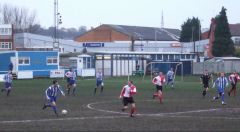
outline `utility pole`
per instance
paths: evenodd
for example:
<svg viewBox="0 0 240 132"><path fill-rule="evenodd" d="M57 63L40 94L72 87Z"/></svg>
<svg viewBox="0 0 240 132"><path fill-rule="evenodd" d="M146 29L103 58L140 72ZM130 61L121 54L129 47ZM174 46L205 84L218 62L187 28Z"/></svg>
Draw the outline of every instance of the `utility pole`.
<svg viewBox="0 0 240 132"><path fill-rule="evenodd" d="M195 54L195 47L194 34L194 25L192 28L192 37L193 47L193 51Z"/></svg>
<svg viewBox="0 0 240 132"><path fill-rule="evenodd" d="M53 50L55 50L59 51L59 41L58 37L59 38L58 34L58 30L59 24L62 24L62 17L58 11L58 0L54 0L54 37L53 46Z"/></svg>
<svg viewBox="0 0 240 132"><path fill-rule="evenodd" d="M164 21L163 10L162 11L162 17L161 24L161 28L164 28Z"/></svg>

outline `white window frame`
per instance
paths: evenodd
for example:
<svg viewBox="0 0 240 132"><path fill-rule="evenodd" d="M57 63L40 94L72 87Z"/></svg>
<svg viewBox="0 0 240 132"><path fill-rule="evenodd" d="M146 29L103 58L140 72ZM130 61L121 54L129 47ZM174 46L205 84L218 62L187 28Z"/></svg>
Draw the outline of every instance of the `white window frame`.
<svg viewBox="0 0 240 132"><path fill-rule="evenodd" d="M47 56L46 59L46 64L49 65L58 65L58 62L59 61L57 56ZM54 63L54 59L56 59L58 61L55 63ZM52 60L51 61L49 64L48 60Z"/></svg>
<svg viewBox="0 0 240 132"><path fill-rule="evenodd" d="M11 49L12 47L12 42L1 42L0 45L0 49Z"/></svg>
<svg viewBox="0 0 240 132"><path fill-rule="evenodd" d="M30 65L30 57L19 57L18 60L18 65ZM25 63L25 60L28 60L29 63ZM22 62L24 63L20 63L20 60L24 60Z"/></svg>

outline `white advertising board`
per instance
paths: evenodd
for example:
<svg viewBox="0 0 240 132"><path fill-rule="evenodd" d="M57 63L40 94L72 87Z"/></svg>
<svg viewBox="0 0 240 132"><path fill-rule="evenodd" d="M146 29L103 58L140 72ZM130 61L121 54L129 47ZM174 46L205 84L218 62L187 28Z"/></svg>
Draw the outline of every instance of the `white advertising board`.
<svg viewBox="0 0 240 132"><path fill-rule="evenodd" d="M17 74L17 79L33 79L33 71L18 71Z"/></svg>
<svg viewBox="0 0 240 132"><path fill-rule="evenodd" d="M95 69L93 68L91 69L81 69L77 70L77 75L83 77L88 77L95 76Z"/></svg>
<svg viewBox="0 0 240 132"><path fill-rule="evenodd" d="M64 70L51 70L50 73L50 78L64 78L65 72Z"/></svg>
<svg viewBox="0 0 240 132"><path fill-rule="evenodd" d="M0 74L0 82L4 82L4 74Z"/></svg>

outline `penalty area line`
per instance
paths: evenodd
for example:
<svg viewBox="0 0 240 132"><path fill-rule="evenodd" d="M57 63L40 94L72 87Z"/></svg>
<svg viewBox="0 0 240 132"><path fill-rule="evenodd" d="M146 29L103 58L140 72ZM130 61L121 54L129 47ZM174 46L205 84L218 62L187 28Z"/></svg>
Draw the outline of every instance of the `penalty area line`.
<svg viewBox="0 0 240 132"><path fill-rule="evenodd" d="M240 110L240 108L214 108L212 109L203 109L188 111L175 112L161 113L151 114L150 112L149 114L145 113L137 113L136 116L145 117L143 116L154 117L165 117L176 118L174 117L181 118L197 118L202 119L206 118L221 119L236 120L240 120L240 117L236 117L212 116L185 116L181 114L184 114L197 113L212 112L222 110ZM96 102L88 104L87 103L87 108L91 109L92 110L103 112L109 113L122 114L120 115L128 114L130 113L126 113L114 111L101 109L94 107L94 105L98 104L102 104L111 102L111 101L105 101L107 102ZM147 101L151 101L149 100L144 100ZM115 102L116 101L112 101L113 102Z"/></svg>

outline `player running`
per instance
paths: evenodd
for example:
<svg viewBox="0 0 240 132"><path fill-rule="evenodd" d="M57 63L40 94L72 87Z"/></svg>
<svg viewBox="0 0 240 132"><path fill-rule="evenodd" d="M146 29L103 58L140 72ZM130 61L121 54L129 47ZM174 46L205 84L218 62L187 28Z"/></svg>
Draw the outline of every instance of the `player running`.
<svg viewBox="0 0 240 132"><path fill-rule="evenodd" d="M7 74L4 75L4 80L5 84L4 82L5 87L0 91L2 92L6 91L7 92L7 96L9 96L12 88L12 82L13 78L11 70L9 70Z"/></svg>
<svg viewBox="0 0 240 132"><path fill-rule="evenodd" d="M216 84L217 88L217 96L213 97L213 100L216 100L220 98L221 96L222 105L225 105L224 98L224 91L227 86L228 86L228 82L227 78L226 78L224 73L223 72L219 74L221 75L215 80L215 81L213 85L214 88Z"/></svg>
<svg viewBox="0 0 240 132"><path fill-rule="evenodd" d="M200 78L201 82L203 84L203 88L202 95L204 98L209 88L209 80L211 79L211 75L209 74L207 70L205 70L203 74L202 74Z"/></svg>
<svg viewBox="0 0 240 132"><path fill-rule="evenodd" d="M67 80L68 83L66 89L67 89L67 93L69 96L70 92L70 89L73 88L72 92L72 96L73 94L75 97L76 85L76 80L77 78L76 73L73 68L70 68L70 72L69 70L65 75L68 79Z"/></svg>
<svg viewBox="0 0 240 132"><path fill-rule="evenodd" d="M157 75L154 79L153 77L152 83L155 85L156 85L156 93L153 94L153 100L156 96L159 97L160 104L164 103L163 102L163 95L162 90L163 92L163 86L165 82L165 78L162 72L160 72L158 77Z"/></svg>
<svg viewBox="0 0 240 132"><path fill-rule="evenodd" d="M101 91L100 91L102 94L104 86L103 79L103 75L101 71L97 71L99 72L96 74L96 87L94 89L94 96L96 94L97 90L97 88L101 87Z"/></svg>
<svg viewBox="0 0 240 132"><path fill-rule="evenodd" d="M47 88L45 92L47 100L49 101L45 104L44 105L42 109L44 110L45 109L48 107L52 107L53 110L57 117L58 115L56 106L57 96L59 92L64 96L65 96L65 94L60 87L57 80L53 80L53 84Z"/></svg>
<svg viewBox="0 0 240 132"><path fill-rule="evenodd" d="M236 96L236 90L237 82L240 78L237 73L238 72L236 72L232 73L229 77L229 81L231 82L231 86L232 86L230 91L228 93L229 96L231 96L231 93L234 92L234 96Z"/></svg>
<svg viewBox="0 0 240 132"><path fill-rule="evenodd" d="M167 85L171 85L172 90L174 87L173 88L174 78L174 72L172 67L167 73Z"/></svg>
<svg viewBox="0 0 240 132"><path fill-rule="evenodd" d="M133 115L136 110L136 106L133 98L133 95L136 94L136 85L135 87L132 81L129 81L128 84L123 87L120 94L119 98L123 98L123 105L124 105L122 109L122 111L125 111L128 107L129 102L131 105L130 117L134 117Z"/></svg>

